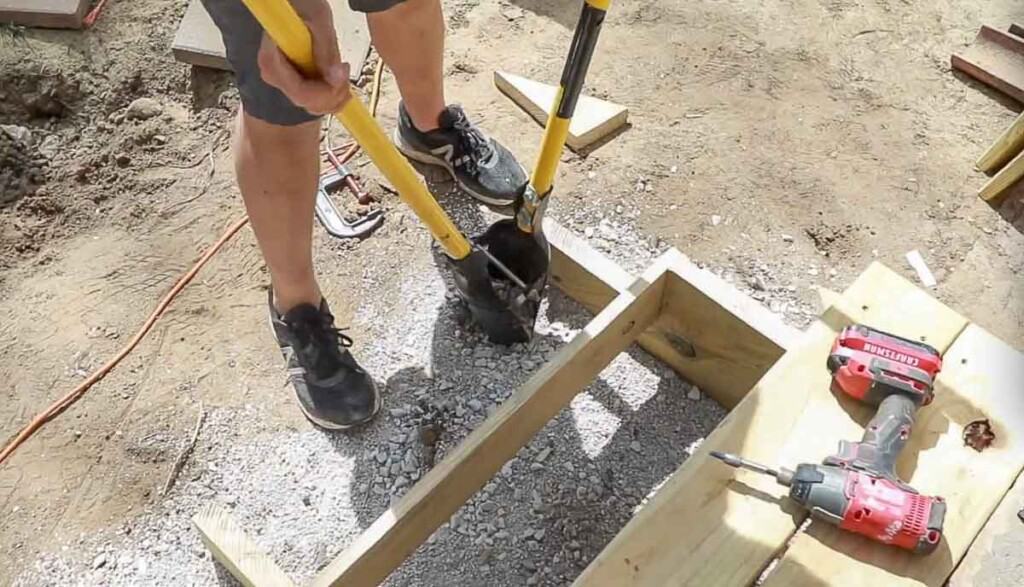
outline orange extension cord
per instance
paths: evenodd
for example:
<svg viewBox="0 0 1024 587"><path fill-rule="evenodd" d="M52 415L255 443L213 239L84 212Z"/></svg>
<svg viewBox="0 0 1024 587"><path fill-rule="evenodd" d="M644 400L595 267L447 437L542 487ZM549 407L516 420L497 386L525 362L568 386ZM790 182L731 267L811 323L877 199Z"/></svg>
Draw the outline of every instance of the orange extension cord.
<svg viewBox="0 0 1024 587"><path fill-rule="evenodd" d="M96 383L108 373L136 347L151 329L177 295L194 277L199 271L240 229L248 223L248 216L243 216L229 227L226 231L175 284L159 303L144 324L128 343L110 360L64 397L52 404L30 421L0 453L0 463L4 462L17 448L47 422L54 418L79 399Z"/></svg>
<svg viewBox="0 0 1024 587"><path fill-rule="evenodd" d="M91 387L102 379L129 354L130 354L149 332L174 299L216 253L242 228L248 223L248 216L243 216L231 225L222 235L176 283L161 300L142 326L128 343L109 361L91 374L88 378L70 392L33 418L0 453L0 465L4 462L27 440L46 423L56 417L82 397ZM371 102L371 114L375 115L379 100L383 61L379 60L375 71ZM345 163L357 154L359 149L358 144L354 144L339 158Z"/></svg>

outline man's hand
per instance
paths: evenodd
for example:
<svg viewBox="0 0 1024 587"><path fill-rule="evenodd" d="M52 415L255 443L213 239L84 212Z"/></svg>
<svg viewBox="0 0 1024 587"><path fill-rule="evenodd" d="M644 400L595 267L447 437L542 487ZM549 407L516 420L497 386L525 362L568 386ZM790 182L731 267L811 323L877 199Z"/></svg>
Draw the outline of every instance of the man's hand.
<svg viewBox="0 0 1024 587"><path fill-rule="evenodd" d="M336 112L349 97L349 64L341 61L336 32L334 28L331 9L326 0L290 0L294 8L311 32L315 63L321 75L320 79L306 78L288 59L268 36L264 33L258 56L258 63L263 81L282 91L292 102L316 116Z"/></svg>

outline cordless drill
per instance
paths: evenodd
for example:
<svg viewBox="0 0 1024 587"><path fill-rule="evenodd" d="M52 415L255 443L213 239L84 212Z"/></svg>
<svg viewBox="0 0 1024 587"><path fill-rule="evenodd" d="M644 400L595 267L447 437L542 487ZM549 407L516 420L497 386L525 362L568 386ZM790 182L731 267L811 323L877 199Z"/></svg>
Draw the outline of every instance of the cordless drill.
<svg viewBox="0 0 1024 587"><path fill-rule="evenodd" d="M946 507L943 498L922 495L898 478L895 472L895 462L910 435L916 409L932 401L934 381L942 365L940 353L930 346L859 325L854 325L843 330L834 344L827 362L832 378L832 391L879 407L859 442L840 441L839 453L824 460L823 464L799 464L795 471L785 469L775 470L730 454L712 451L713 456L732 466L774 476L779 483L790 488L789 497L807 508L815 517L882 543L900 547L918 553L931 553L940 542Z"/></svg>

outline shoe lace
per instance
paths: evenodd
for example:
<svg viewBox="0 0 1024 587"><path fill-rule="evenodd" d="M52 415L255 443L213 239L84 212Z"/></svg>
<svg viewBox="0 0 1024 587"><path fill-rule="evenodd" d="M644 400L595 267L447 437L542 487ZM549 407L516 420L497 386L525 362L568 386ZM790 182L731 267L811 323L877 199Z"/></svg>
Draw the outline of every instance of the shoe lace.
<svg viewBox="0 0 1024 587"><path fill-rule="evenodd" d="M322 313L317 316L299 320L291 324L292 330L300 346L299 351L317 377L329 377L335 373L341 364L348 364L352 361L346 359L350 356L345 350L353 345L353 340L343 332L348 328L339 328L334 326L332 315Z"/></svg>
<svg viewBox="0 0 1024 587"><path fill-rule="evenodd" d="M458 140L461 150L468 155L464 164L468 172L472 174L476 173L480 165L488 161L494 154L494 150L490 142L478 128L472 124L461 110L457 110L452 123L452 128L457 131Z"/></svg>

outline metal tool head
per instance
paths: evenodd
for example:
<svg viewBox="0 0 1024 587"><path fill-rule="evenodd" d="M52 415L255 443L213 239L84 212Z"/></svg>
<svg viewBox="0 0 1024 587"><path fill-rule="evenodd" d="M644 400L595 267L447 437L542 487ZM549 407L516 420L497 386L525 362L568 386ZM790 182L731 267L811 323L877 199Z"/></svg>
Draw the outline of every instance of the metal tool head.
<svg viewBox="0 0 1024 587"><path fill-rule="evenodd" d="M745 469L778 478L779 471L760 464L743 458L733 454L716 451L711 451L709 455L720 460L733 467Z"/></svg>
<svg viewBox="0 0 1024 587"><path fill-rule="evenodd" d="M498 344L511 344L529 341L532 336L541 294L546 280L546 270L540 280L527 281L532 275L517 272L506 265L511 259L489 250L478 243L466 258L459 260L451 260L456 288L460 297L466 304L475 321L491 341Z"/></svg>
<svg viewBox="0 0 1024 587"><path fill-rule="evenodd" d="M502 220L493 225L475 241L473 251L464 259L452 261L456 288L475 320L491 341L500 344L510 344L530 341L539 307L547 281L550 252L548 244L541 233L525 234L518 230L513 220Z"/></svg>

